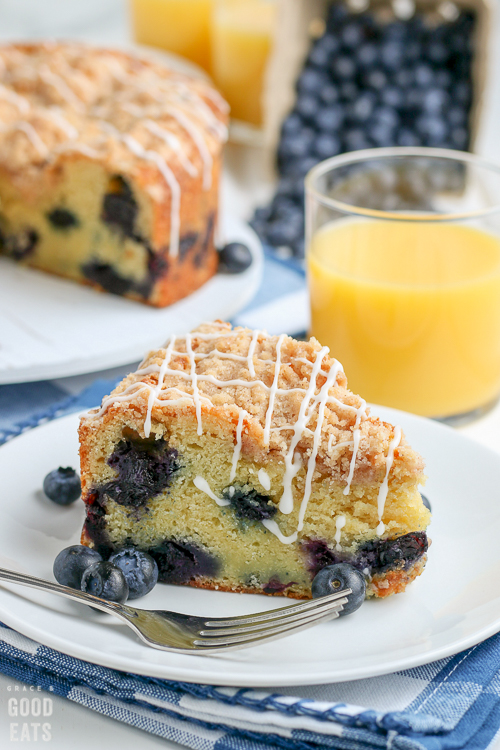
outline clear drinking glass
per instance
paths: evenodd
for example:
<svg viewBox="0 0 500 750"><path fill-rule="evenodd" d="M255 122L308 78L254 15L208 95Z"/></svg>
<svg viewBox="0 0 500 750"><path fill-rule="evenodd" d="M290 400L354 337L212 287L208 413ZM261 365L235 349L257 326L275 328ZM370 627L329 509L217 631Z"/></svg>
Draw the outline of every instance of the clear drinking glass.
<svg viewBox="0 0 500 750"><path fill-rule="evenodd" d="M500 167L476 156L462 152L422 148L390 148L361 151L334 157L314 167L306 178L306 236L308 279L311 302L311 332L343 365L351 389L369 401L456 423L478 416L494 404L500 393Z"/></svg>
<svg viewBox="0 0 500 750"><path fill-rule="evenodd" d="M214 81L230 105L232 118L254 126L261 126L263 122L263 92L267 63L272 48L277 12L276 0L214 0L211 25L211 73Z"/></svg>

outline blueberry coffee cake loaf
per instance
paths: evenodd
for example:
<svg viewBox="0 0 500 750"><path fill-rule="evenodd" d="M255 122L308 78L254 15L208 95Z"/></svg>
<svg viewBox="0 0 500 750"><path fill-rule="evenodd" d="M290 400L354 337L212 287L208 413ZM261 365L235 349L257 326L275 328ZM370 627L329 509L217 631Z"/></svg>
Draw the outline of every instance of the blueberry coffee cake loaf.
<svg viewBox="0 0 500 750"><path fill-rule="evenodd" d="M430 518L417 486L423 479L423 459L409 447L400 429L369 415L365 401L348 390L342 366L315 339L305 342L217 322L203 325L188 335L170 337L164 348L150 353L136 372L125 378L99 408L84 416L80 426L82 495L87 508L81 542L106 557L130 545L148 552L158 563L160 581L222 590L285 595L297 598L310 598L312 579L324 566L345 560L366 574L368 595L382 597L402 591L424 568L428 543L425 530Z"/></svg>
<svg viewBox="0 0 500 750"><path fill-rule="evenodd" d="M162 307L192 292L214 274L218 262L214 241L222 144L226 137L227 105L206 80L180 74L149 58L73 43L35 43L0 46L0 251L16 261L117 294Z"/></svg>

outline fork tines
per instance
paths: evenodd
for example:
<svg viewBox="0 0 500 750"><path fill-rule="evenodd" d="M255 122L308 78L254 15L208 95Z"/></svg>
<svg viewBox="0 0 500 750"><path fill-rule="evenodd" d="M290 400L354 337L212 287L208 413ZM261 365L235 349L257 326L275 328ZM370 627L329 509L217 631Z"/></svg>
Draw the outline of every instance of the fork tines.
<svg viewBox="0 0 500 750"><path fill-rule="evenodd" d="M288 631L297 631L307 628L319 621L336 618L347 602L348 595L352 593L350 589L345 589L325 597L282 608L253 615L225 619L207 620L204 624L206 629L200 631L200 638L193 643L198 647L212 648L244 645L251 641L270 640Z"/></svg>

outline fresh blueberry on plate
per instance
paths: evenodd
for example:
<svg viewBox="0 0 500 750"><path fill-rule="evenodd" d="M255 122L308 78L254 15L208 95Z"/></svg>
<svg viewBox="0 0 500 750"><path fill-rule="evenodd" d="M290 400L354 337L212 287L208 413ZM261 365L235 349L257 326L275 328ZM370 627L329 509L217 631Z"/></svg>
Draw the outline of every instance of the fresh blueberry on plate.
<svg viewBox="0 0 500 750"><path fill-rule="evenodd" d="M82 576L81 587L82 591L110 601L122 603L127 600L129 593L129 588L123 572L115 565L109 562L100 561L94 563L87 568Z"/></svg>
<svg viewBox="0 0 500 750"><path fill-rule="evenodd" d="M227 274L236 274L245 271L252 263L252 257L250 249L244 243L238 242L232 242L227 244L218 251L219 259L219 272Z"/></svg>
<svg viewBox="0 0 500 750"><path fill-rule="evenodd" d="M344 616L352 613L360 607L364 600L366 592L366 586L365 579L362 573L352 566L347 563L337 563L322 568L315 576L312 583L312 592L313 598L318 598L329 595L344 589L350 588L352 593L348 595L348 602L338 616Z"/></svg>
<svg viewBox="0 0 500 750"><path fill-rule="evenodd" d="M76 589L80 589L83 575L86 569L93 564L102 561L102 557L98 552L83 545L73 545L62 550L57 556L54 562L53 569L54 576L58 583Z"/></svg>
<svg viewBox="0 0 500 750"><path fill-rule="evenodd" d="M69 505L78 499L81 494L81 488L80 477L72 467L60 467L52 471L45 477L43 484L43 489L48 498L57 504L62 505Z"/></svg>
<svg viewBox="0 0 500 750"><path fill-rule="evenodd" d="M119 568L125 577L129 590L129 599L135 599L144 596L152 590L158 581L158 567L156 561L148 554L133 547L127 547L114 554L109 558L109 562Z"/></svg>

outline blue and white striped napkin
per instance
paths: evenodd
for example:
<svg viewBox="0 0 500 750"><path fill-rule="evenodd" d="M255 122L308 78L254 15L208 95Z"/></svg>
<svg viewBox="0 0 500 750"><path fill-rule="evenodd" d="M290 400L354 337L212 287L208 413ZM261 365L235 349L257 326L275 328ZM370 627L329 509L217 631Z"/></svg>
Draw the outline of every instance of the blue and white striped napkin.
<svg viewBox="0 0 500 750"><path fill-rule="evenodd" d="M500 634L458 655L424 666L382 677L348 683L287 689L286 693L192 684L149 678L105 668L64 655L37 643L4 626L0 630L0 672L23 682L34 685L112 718L197 750L266 750L269 746L295 750L311 750L328 747L349 750L380 747L395 750L449 750L454 749L483 750L491 743L500 724ZM370 708L370 702L377 704L378 708Z"/></svg>

